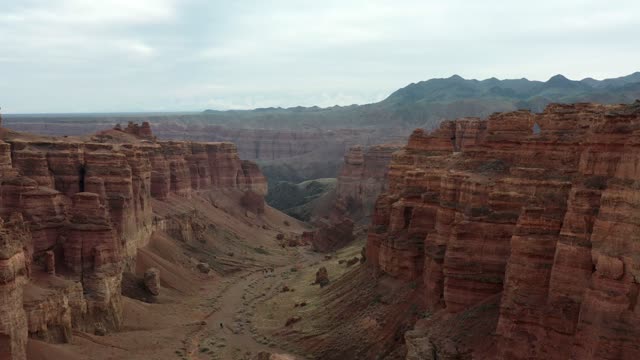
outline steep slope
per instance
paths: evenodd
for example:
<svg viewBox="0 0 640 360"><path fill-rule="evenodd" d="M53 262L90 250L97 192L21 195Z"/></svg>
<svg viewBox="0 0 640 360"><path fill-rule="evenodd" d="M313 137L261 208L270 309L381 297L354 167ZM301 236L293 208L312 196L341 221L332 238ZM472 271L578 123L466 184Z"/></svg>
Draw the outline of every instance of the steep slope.
<svg viewBox="0 0 640 360"><path fill-rule="evenodd" d="M325 202L329 200L328 197L333 193L336 186L336 178L321 178L319 179L308 180L297 184L285 181L281 181L269 186L269 193L265 199L269 205L284 212L289 215L304 221L309 221L316 211L320 208L325 207Z"/></svg>
<svg viewBox="0 0 640 360"><path fill-rule="evenodd" d="M428 318L419 322L415 330L407 334L408 359L498 358L503 359L628 359L640 356L639 309L637 305L639 254L636 237L640 224L636 218L639 152L637 138L640 133L640 102L631 105L553 104L540 114L521 111L491 115L487 120L471 119L444 122L433 134L416 129L404 150L394 153L389 173L389 190L378 199L367 241L367 263L373 271L400 280L422 282Z"/></svg>

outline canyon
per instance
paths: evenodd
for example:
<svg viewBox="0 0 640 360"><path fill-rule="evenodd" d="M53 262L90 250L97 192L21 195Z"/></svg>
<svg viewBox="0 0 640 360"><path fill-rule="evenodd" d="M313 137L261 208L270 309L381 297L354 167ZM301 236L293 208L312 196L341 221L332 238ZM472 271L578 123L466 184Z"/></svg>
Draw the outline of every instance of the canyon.
<svg viewBox="0 0 640 360"><path fill-rule="evenodd" d="M411 131L407 128L350 128L338 127L327 129L308 127L300 129L288 129L277 126L270 128L256 128L248 127L244 124L229 123L217 124L211 121L203 114L186 114L173 116L136 114L115 116L90 115L81 117L56 115L48 116L29 115L21 116L5 115L5 124L15 130L44 135L63 136L80 136L110 128L117 124L124 130L136 122L144 122L151 125L154 135L162 139L186 140L198 142L230 142L236 144L240 158L258 162L272 185L280 181L300 182L311 179L335 177L341 165L344 152L348 150L350 146L359 145L369 146L389 142L401 143Z"/></svg>
<svg viewBox="0 0 640 360"><path fill-rule="evenodd" d="M58 137L28 134L0 127L0 358L15 359L282 359L636 359L640 354L639 275L637 204L640 120L640 101L624 105L583 103L550 105L538 113L522 110L492 114L487 118L465 118L443 121L436 130L414 129L406 144L348 145L333 188L311 202L308 224L286 215L265 203L269 182L256 162L242 160L237 146L230 142L159 140L150 122L107 127L90 135Z"/></svg>
<svg viewBox="0 0 640 360"><path fill-rule="evenodd" d="M639 67L640 1L435 2L345 1L315 2L275 1L78 0L54 1L2 1L0 14L0 355L3 360L640 360L640 71Z"/></svg>
<svg viewBox="0 0 640 360"><path fill-rule="evenodd" d="M0 264L1 283L0 292L0 359L27 359L27 350L34 352L28 358L47 356L36 349L48 343L68 343L78 336L117 334L133 320L126 318L133 301L122 294L130 290L134 293L151 291L143 296L154 302L160 292L185 292L200 277L210 278L211 265L220 273L258 266L254 257L232 253L245 246L243 241L230 242L252 227L263 229L250 245L260 255L267 236L274 239L278 227L296 229L300 225L265 206L266 180L255 163L239 159L236 146L230 143L205 143L152 140L149 124L131 125L125 129L108 130L82 138L57 138L37 136L1 129L0 156L1 181ZM210 242L223 236L231 250L219 255L222 241ZM133 279L131 288L125 290L126 279ZM149 286L149 272L155 285ZM140 286L144 272L145 286ZM224 264L213 264L216 258ZM245 220L229 220L229 216ZM243 239L252 238L245 232Z"/></svg>

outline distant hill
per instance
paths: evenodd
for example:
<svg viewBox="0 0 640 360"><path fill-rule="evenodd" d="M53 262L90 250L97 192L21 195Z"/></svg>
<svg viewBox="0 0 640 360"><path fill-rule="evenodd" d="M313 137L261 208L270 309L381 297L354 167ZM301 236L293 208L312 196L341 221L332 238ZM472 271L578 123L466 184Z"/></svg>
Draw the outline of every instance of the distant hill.
<svg viewBox="0 0 640 360"><path fill-rule="evenodd" d="M337 181L336 178L319 178L321 179L308 180L296 184L288 181L269 181L269 191L265 199L269 205L291 216L304 221L310 221L314 208L323 205L322 202L328 202L333 199L324 198L335 189Z"/></svg>
<svg viewBox="0 0 640 360"><path fill-rule="evenodd" d="M578 81L568 79L562 75L553 76L546 82L517 79L500 80L495 78L483 80L465 79L457 75L441 79L433 79L411 84L394 92L381 102L366 105L336 106L328 108L311 107L277 108L266 108L243 111L223 111L207 110L202 113L207 122L230 124L234 122L243 127L288 128L384 127L435 127L441 120L470 116L484 117L494 112L524 109L540 112L551 102L570 103L578 102L629 103L640 97L640 71L630 75L613 79L597 80L589 78Z"/></svg>
<svg viewBox="0 0 640 360"><path fill-rule="evenodd" d="M227 128L252 128L293 131L326 130L352 128L373 128L386 134L407 134L416 127L433 128L443 120L464 117L485 117L495 112L523 109L540 112L551 102L570 103L578 102L617 103L631 103L640 97L640 71L626 76L601 80L587 78L578 81L568 79L562 75L555 75L545 82L525 79L504 79L490 78L485 80L465 79L457 75L446 78L428 80L410 84L392 93L385 99L377 103L323 108L318 107L262 108L251 110L230 110L226 111L208 110L197 113L82 114L34 114L16 115L8 114L4 116L6 126L19 130L45 134L72 135L93 132L127 121L150 121L159 136L169 138L186 137L192 128L199 134L197 140L211 140L203 129L209 126L223 126Z"/></svg>

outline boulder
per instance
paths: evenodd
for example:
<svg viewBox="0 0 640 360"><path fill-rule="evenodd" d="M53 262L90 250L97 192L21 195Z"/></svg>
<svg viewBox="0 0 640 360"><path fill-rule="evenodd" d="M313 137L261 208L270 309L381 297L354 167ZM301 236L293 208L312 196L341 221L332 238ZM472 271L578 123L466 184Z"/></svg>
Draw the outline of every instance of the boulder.
<svg viewBox="0 0 640 360"><path fill-rule="evenodd" d="M346 262L346 266L349 267L360 262L360 259L357 257L353 257L355 258L350 259Z"/></svg>
<svg viewBox="0 0 640 360"><path fill-rule="evenodd" d="M147 269L144 274L143 277L144 284L148 291L155 296L158 296L160 293L160 270L152 267Z"/></svg>
<svg viewBox="0 0 640 360"><path fill-rule="evenodd" d="M211 270L210 265L206 263L200 262L196 265L196 266L199 271L204 274L209 274Z"/></svg>
<svg viewBox="0 0 640 360"><path fill-rule="evenodd" d="M321 267L316 273L315 282L314 284L318 284L322 287L323 287L329 284L329 279L327 270L325 267Z"/></svg>
<svg viewBox="0 0 640 360"><path fill-rule="evenodd" d="M289 318L288 318L285 324L286 327L288 327L302 320L303 319L299 316L293 316Z"/></svg>

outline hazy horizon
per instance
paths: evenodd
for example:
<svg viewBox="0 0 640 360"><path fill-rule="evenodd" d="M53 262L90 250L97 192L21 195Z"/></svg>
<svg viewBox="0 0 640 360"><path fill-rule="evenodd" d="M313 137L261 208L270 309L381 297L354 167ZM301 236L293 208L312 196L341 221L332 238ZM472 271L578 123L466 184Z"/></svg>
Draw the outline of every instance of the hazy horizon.
<svg viewBox="0 0 640 360"><path fill-rule="evenodd" d="M134 2L115 0L88 3L80 0L49 1L33 0L5 5L0 18L0 40L3 45L0 57L0 104L3 113L89 113L182 112L277 107L350 105L376 102L410 83L457 74L467 79L516 78L545 81L558 73L575 80L590 77L599 79L623 76L636 72L640 49L633 47L640 25L640 3L624 0L614 5L590 0L553 1L541 0L533 6L497 0L473 4L459 0L445 4L433 1L405 1L402 6L390 1L301 3L292 1L219 3L202 0L142 0Z"/></svg>
<svg viewBox="0 0 640 360"><path fill-rule="evenodd" d="M102 115L106 114L114 116L143 115L179 114L194 114L201 113L205 110L230 111L249 111L270 108L280 108L285 109L298 107L302 105L293 105L289 106L278 106L262 107L239 109L235 108L223 109L200 109L177 111L172 110L160 111L147 111L143 110L139 111L116 111L94 112L31 112L22 112L6 113L0 110L0 113L6 115L29 116L27 115L48 116L52 116L65 115L65 116ZM349 104L337 104L320 107L325 108L336 106L365 105L371 103ZM518 78L531 81L540 81L544 82L548 80L535 80L524 78ZM491 78L481 79L475 79L464 79L467 80L476 80L481 81L490 79ZM607 79L609 78L591 78L598 81ZM574 81L578 81L586 79L585 77L581 79L568 79ZM623 74L623 75L613 77L616 78L626 76L632 74ZM517 78L507 79L502 79L498 78L498 80L516 80ZM309 105L303 107L314 107L319 105ZM388 95L374 102L380 101L387 97L390 93ZM431 79L417 80L416 82L424 81ZM558 75L565 75L561 74L555 74ZM456 76L457 74L451 75Z"/></svg>

